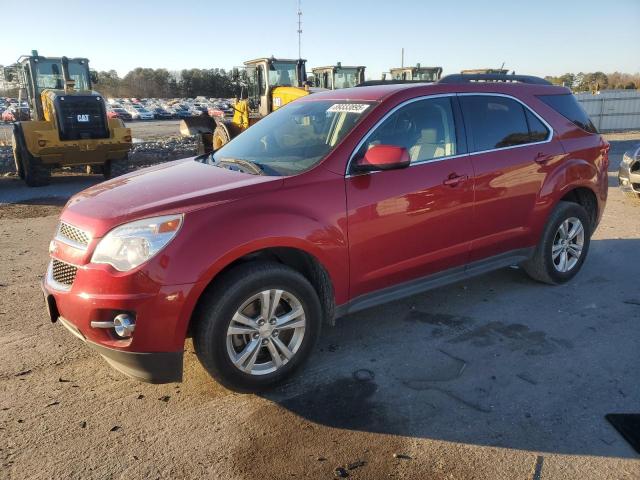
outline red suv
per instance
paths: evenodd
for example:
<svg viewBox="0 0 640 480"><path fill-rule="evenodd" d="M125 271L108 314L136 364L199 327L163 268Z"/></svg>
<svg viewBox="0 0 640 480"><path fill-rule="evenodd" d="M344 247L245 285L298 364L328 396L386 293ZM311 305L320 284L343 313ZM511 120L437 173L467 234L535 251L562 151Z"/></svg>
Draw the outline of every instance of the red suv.
<svg viewBox="0 0 640 480"><path fill-rule="evenodd" d="M50 315L104 356L111 365L132 377L151 382L181 381L185 338L192 334L198 358L213 377L235 391L256 391L284 379L310 355L323 323L332 323L337 317L495 269L518 264L534 279L551 284L567 282L579 271L587 255L590 238L601 217L607 196L608 148L568 89L535 78L455 75L433 84L382 85L314 93L272 113L215 153L156 166L107 181L75 195L66 205L50 248L51 260L43 286Z"/></svg>

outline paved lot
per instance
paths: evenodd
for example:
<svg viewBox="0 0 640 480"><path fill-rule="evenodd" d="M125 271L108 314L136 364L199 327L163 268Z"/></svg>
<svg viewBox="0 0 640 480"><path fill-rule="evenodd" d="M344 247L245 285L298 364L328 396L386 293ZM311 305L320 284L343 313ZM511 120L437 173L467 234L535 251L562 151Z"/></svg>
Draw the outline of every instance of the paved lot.
<svg viewBox="0 0 640 480"><path fill-rule="evenodd" d="M616 187L611 189L605 217L592 242L589 257L581 274L570 284L554 288L535 283L517 269L506 269L341 319L335 328L326 328L309 365L285 386L262 396L232 394L209 379L187 343L184 383L158 386L137 383L118 374L61 327L47 322L38 283L47 262L47 247L63 199L100 177L55 177L51 188L27 190L15 179L0 179L0 203L10 198L23 204L0 206L0 326L0 478L334 478L334 468L351 465L350 478L615 479L640 479L640 458L603 417L609 412L640 412L640 355L640 290L637 285L640 244L640 207L625 200ZM640 138L627 135L613 141L611 172L616 171L623 150Z"/></svg>

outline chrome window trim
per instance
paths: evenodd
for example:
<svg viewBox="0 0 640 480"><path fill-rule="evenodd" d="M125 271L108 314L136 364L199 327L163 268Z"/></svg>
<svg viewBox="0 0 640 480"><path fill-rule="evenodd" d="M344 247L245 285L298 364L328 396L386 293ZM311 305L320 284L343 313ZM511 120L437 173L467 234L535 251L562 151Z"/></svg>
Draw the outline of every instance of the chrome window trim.
<svg viewBox="0 0 640 480"><path fill-rule="evenodd" d="M537 118L542 122L549 131L547 138L542 141L510 146L477 151L442 157L416 162L412 162L407 168L428 163L432 163L446 160L498 151L524 147L548 143L553 139L554 131L550 124L528 105L516 97L506 94L482 92L466 92L464 93L451 93L443 94L425 95L404 101L385 114L382 118L371 127L356 146L350 156L346 167L345 178L377 173L385 171L381 170L351 174L349 173L352 161L355 155L366 141L379 126L390 116L401 108L414 102L424 100L436 98L466 96L493 96L509 98L515 100L532 113Z"/></svg>
<svg viewBox="0 0 640 480"><path fill-rule="evenodd" d="M501 151L511 149L543 144L550 142L553 138L554 132L552 126L533 109L521 100L511 95L498 93L478 92L466 92L457 94L459 96L489 96L509 98L519 103L545 125L549 132L547 137L545 140L517 145L475 151L468 154L471 155L476 155L496 151Z"/></svg>
<svg viewBox="0 0 640 480"><path fill-rule="evenodd" d="M55 240L75 248L82 251L86 251L92 239L90 235L84 230L69 223L60 221L56 230L56 233L54 237ZM88 239L87 245L82 244L62 235L60 232L63 224L76 229L85 233Z"/></svg>

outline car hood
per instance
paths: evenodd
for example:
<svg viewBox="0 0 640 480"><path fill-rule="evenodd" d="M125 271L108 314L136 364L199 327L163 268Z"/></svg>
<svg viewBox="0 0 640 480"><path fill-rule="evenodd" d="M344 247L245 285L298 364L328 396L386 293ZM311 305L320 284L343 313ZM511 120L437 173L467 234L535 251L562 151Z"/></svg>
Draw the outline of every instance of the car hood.
<svg viewBox="0 0 640 480"><path fill-rule="evenodd" d="M167 163L144 169L98 184L75 195L68 202L60 219L89 231L93 237L100 237L117 225L142 218L171 213L185 213L205 207L225 204L241 198L280 188L283 182L282 177L253 175L225 169L202 163L190 158Z"/></svg>

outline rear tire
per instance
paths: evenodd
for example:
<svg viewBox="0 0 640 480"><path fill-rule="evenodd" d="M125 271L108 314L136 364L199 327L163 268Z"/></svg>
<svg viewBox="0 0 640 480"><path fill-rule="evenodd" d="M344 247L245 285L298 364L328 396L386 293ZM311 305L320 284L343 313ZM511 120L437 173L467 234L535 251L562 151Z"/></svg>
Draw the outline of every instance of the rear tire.
<svg viewBox="0 0 640 480"><path fill-rule="evenodd" d="M51 169L43 164L40 158L33 156L28 150L21 131L16 131L19 127L14 130L14 140L16 143L16 149L17 155L13 154L16 162L16 168L20 176L29 187L37 187L49 185L51 176Z"/></svg>
<svg viewBox="0 0 640 480"><path fill-rule="evenodd" d="M544 283L555 285L567 282L573 278L581 268L588 253L592 231L589 216L584 207L576 203L562 201L556 207L550 216L545 227L541 238L532 257L523 263L522 267L531 278Z"/></svg>
<svg viewBox="0 0 640 480"><path fill-rule="evenodd" d="M215 151L219 149L226 144L230 142L231 138L228 129L222 124L218 124L215 129L213 133L213 150Z"/></svg>
<svg viewBox="0 0 640 480"><path fill-rule="evenodd" d="M24 180L24 169L22 164L21 153L21 142L20 135L17 131L17 127L14 127L12 134L12 150L14 158L15 168L17 173L20 178Z"/></svg>
<svg viewBox="0 0 640 480"><path fill-rule="evenodd" d="M240 392L257 392L273 386L286 378L308 358L319 335L321 326L322 310L316 291L302 274L286 266L273 262L252 262L238 266L223 274L203 296L194 315L194 345L199 360L212 377L229 389ZM267 323L263 320L265 310L273 313L268 313ZM287 320L286 315L297 312ZM230 333L238 329L242 333Z"/></svg>
<svg viewBox="0 0 640 480"><path fill-rule="evenodd" d="M86 173L91 175L96 174L104 174L105 169L103 165L86 165L86 170L85 168Z"/></svg>
<svg viewBox="0 0 640 480"><path fill-rule="evenodd" d="M128 155L120 159L110 160L106 162L103 168L103 174L106 179L114 178L128 173L129 169L129 164Z"/></svg>

